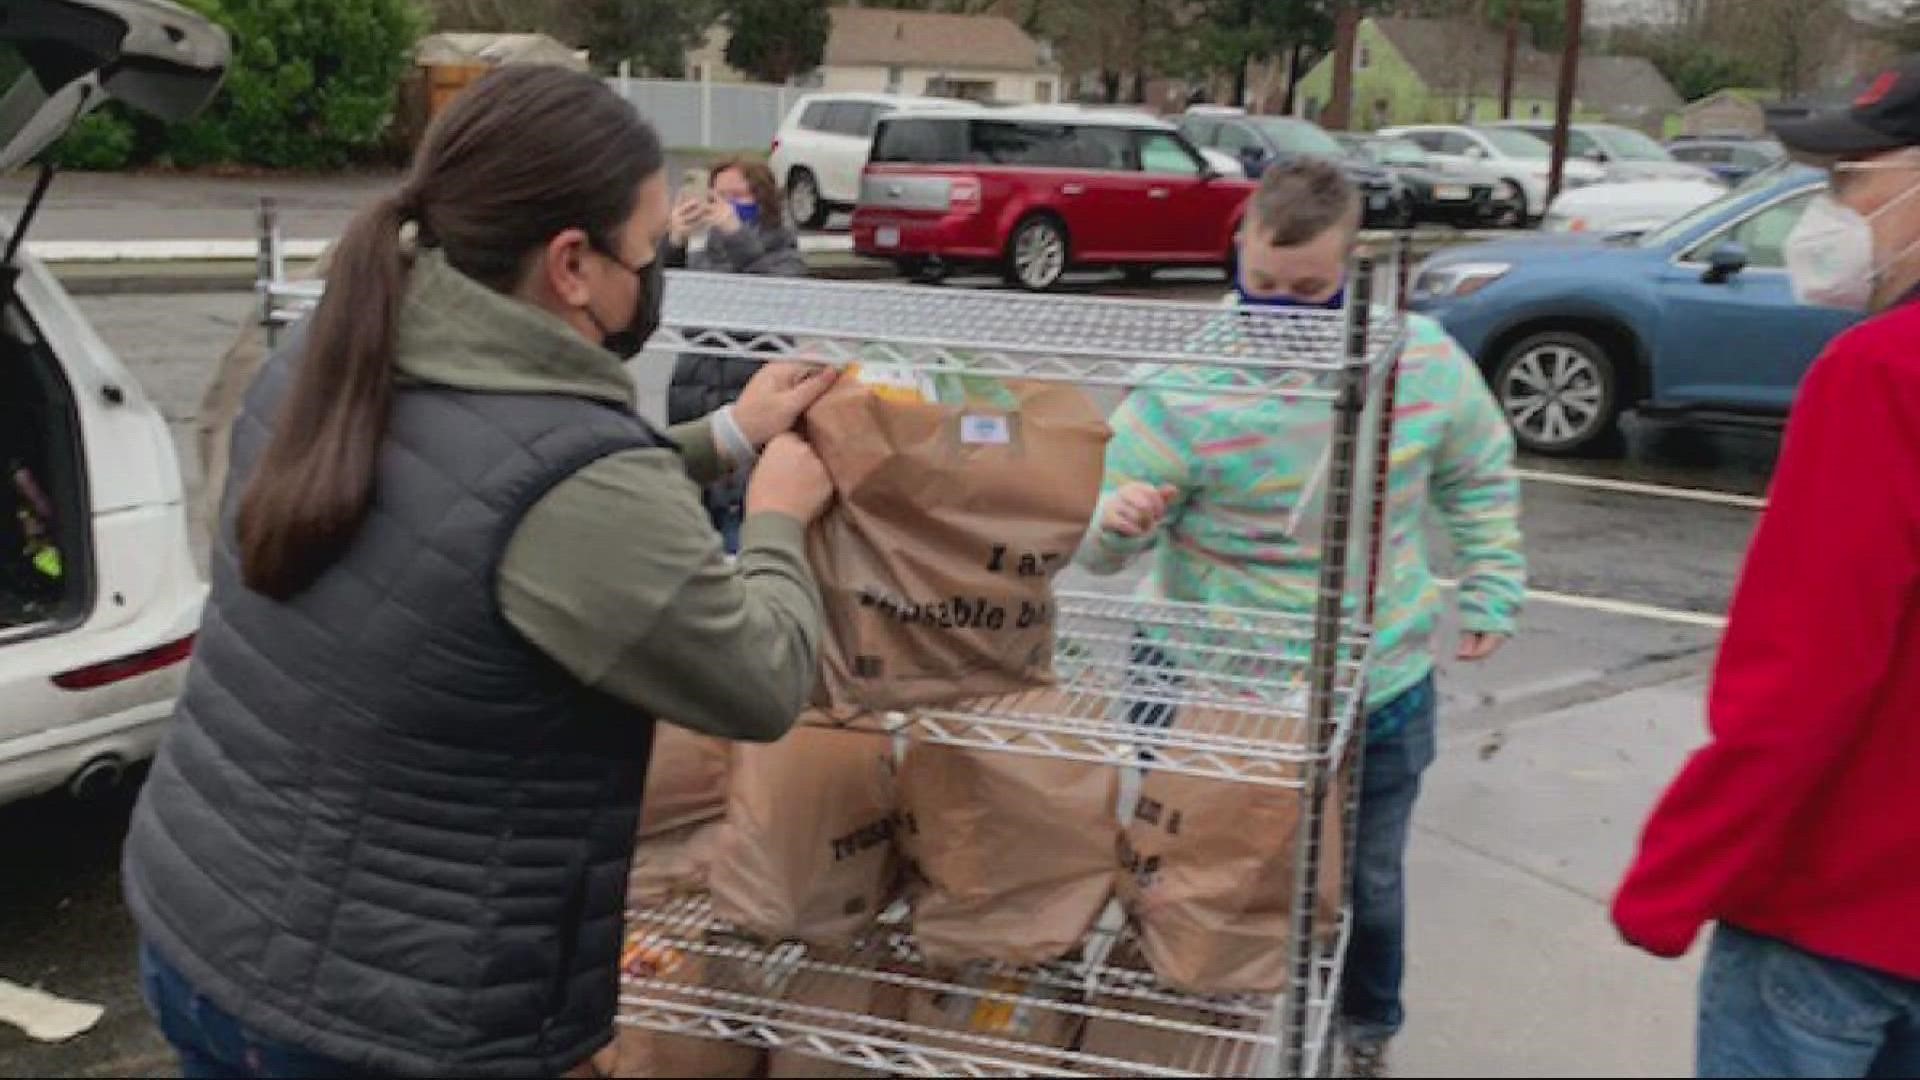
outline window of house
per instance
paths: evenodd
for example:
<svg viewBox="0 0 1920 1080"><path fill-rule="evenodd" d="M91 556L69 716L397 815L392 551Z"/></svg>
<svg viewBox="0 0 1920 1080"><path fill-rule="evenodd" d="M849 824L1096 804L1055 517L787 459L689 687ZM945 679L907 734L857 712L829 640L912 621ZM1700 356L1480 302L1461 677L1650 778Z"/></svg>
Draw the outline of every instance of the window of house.
<svg viewBox="0 0 1920 1080"><path fill-rule="evenodd" d="M900 93L903 85L903 68L899 65L890 65L887 69L887 93Z"/></svg>
<svg viewBox="0 0 1920 1080"><path fill-rule="evenodd" d="M1545 112L1544 106L1539 103L1535 103L1530 106L1529 114L1529 118L1537 120L1544 118Z"/></svg>
<svg viewBox="0 0 1920 1080"><path fill-rule="evenodd" d="M1364 43L1360 43L1356 51L1356 69L1364 71L1371 67L1371 56L1370 47Z"/></svg>
<svg viewBox="0 0 1920 1080"><path fill-rule="evenodd" d="M1035 83L1034 98L1037 103L1048 104L1052 103L1054 99L1054 87L1052 82L1048 80L1041 80Z"/></svg>

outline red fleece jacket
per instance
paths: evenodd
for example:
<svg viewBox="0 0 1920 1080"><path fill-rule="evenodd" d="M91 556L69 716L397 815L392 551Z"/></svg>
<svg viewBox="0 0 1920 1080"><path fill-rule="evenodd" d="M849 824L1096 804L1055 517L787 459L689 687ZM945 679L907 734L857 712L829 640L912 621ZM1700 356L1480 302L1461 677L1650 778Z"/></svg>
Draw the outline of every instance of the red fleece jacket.
<svg viewBox="0 0 1920 1080"><path fill-rule="evenodd" d="M1920 602L1920 304L1908 304L1858 326L1834 342L1808 375L1792 414L1770 498L1739 583L1709 698L1710 743L1691 757L1646 824L1637 859L1614 901L1614 922L1629 941L1663 957L1685 953L1704 922L1718 919L1825 956L1920 980Z"/></svg>

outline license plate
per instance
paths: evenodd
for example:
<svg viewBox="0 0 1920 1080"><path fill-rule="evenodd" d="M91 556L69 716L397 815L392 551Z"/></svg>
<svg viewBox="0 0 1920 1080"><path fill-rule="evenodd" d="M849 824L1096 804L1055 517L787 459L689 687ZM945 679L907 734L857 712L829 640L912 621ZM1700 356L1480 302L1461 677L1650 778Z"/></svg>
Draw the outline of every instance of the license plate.
<svg viewBox="0 0 1920 1080"><path fill-rule="evenodd" d="M1464 201L1470 197L1470 190L1463 186L1436 186L1435 191L1436 200L1453 201Z"/></svg>
<svg viewBox="0 0 1920 1080"><path fill-rule="evenodd" d="M900 243L900 230L896 227L881 227L876 229L875 238L876 245L882 247L898 247Z"/></svg>

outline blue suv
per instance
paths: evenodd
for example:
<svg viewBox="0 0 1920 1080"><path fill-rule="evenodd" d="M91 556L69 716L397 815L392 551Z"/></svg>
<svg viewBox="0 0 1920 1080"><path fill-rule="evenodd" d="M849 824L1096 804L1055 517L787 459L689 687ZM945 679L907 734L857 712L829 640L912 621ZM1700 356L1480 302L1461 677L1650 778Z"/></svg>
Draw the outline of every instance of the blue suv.
<svg viewBox="0 0 1920 1080"><path fill-rule="evenodd" d="M1619 417L1626 409L1723 419L1776 421L1787 413L1803 374L1828 341L1861 317L1857 313L1798 304L1784 266L1784 243L1810 201L1824 188L1823 172L1784 162L1757 174L1727 195L1645 234L1537 236L1449 249L1424 262L1416 275L1411 306L1436 318L1479 362L1522 447L1539 454L1576 455L1616 443Z"/></svg>

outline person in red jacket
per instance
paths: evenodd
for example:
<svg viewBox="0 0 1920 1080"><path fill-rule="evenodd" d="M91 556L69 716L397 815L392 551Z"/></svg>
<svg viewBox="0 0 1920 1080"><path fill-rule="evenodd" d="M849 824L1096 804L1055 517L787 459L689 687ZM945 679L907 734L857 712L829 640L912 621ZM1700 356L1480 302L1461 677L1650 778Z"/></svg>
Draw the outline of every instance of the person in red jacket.
<svg viewBox="0 0 1920 1080"><path fill-rule="evenodd" d="M1690 759L1647 822L1636 859L1613 904L1614 923L1630 942L1663 957L1682 955L1705 922L1717 923L1700 985L1697 1068L1701 1077L1920 1076L1920 57L1878 77L1849 110L1780 126L1779 135L1796 157L1829 169L1830 191L1812 200L1786 246L1795 292L1806 302L1859 308L1876 314L1832 342L1807 375L1789 423L1771 493L1738 586L1708 701L1711 742Z"/></svg>

